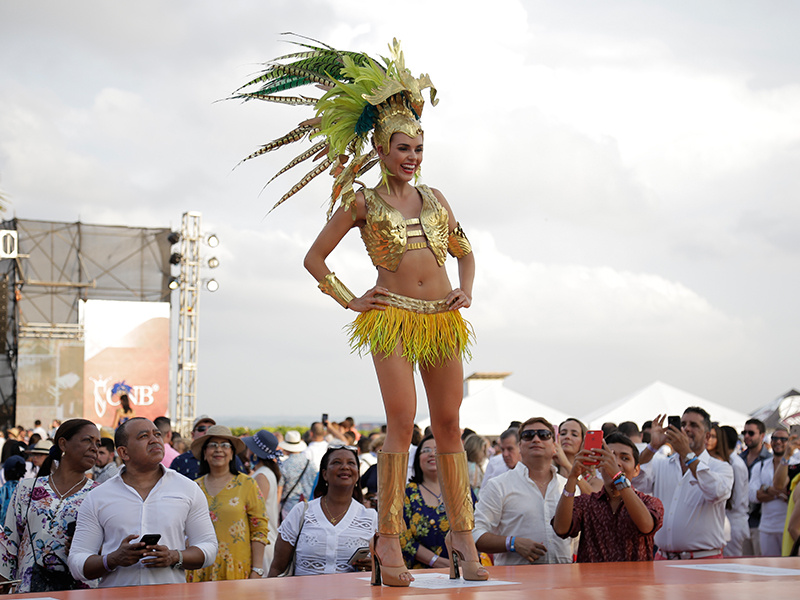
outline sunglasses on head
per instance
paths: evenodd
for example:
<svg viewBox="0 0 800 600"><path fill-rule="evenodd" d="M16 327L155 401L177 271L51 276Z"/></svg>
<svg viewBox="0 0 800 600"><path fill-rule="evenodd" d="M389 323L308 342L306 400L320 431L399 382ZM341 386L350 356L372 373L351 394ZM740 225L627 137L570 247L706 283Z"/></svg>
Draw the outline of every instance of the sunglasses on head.
<svg viewBox="0 0 800 600"><path fill-rule="evenodd" d="M552 432L547 429L526 429L520 433L520 437L522 441L532 441L534 437L538 436L540 440L545 441L550 440L553 436Z"/></svg>

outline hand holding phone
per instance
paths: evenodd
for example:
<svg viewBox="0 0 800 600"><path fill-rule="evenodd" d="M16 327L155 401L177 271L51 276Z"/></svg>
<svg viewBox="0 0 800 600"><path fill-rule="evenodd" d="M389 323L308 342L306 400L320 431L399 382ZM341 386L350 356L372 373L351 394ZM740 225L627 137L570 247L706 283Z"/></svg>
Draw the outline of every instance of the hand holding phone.
<svg viewBox="0 0 800 600"><path fill-rule="evenodd" d="M603 440L603 432L599 430L588 430L585 435L583 449L587 451L599 450L602 446ZM588 461L583 464L595 466L599 463L599 459L594 461Z"/></svg>
<svg viewBox="0 0 800 600"><path fill-rule="evenodd" d="M158 534L146 534L141 536L140 542L144 543L146 547L147 546L155 546L159 541L162 535Z"/></svg>

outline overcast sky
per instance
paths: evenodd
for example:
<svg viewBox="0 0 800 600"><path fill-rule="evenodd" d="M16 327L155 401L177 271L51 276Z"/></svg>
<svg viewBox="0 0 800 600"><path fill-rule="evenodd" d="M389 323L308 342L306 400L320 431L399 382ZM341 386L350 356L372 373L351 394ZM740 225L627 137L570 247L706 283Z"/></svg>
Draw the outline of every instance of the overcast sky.
<svg viewBox="0 0 800 600"><path fill-rule="evenodd" d="M637 0L372 2L291 0L52 1L0 2L0 187L12 200L7 217L178 228L183 211L202 211L204 230L220 235L219 291L200 299L199 411L217 415L248 415L266 421L329 412L332 418L380 416L380 399L370 358L350 354L342 327L355 316L318 291L301 260L323 223L331 179L324 177L267 217L268 208L306 171L280 177L262 192L263 184L294 155L267 156L234 168L241 158L309 115L302 108L221 101L260 69L260 63L291 50L279 34L292 30L343 48L384 55L393 36L403 41L407 64L415 74L428 72L439 90L440 104L426 107L423 182L443 190L474 246L478 268L472 307L466 311L479 339L465 372L511 371L505 386L578 417L658 380L747 413L800 383L798 372L798 193L800 189L800 6L795 2ZM357 294L373 286L375 275L355 230L329 260L330 267ZM447 263L455 282L455 260Z"/></svg>

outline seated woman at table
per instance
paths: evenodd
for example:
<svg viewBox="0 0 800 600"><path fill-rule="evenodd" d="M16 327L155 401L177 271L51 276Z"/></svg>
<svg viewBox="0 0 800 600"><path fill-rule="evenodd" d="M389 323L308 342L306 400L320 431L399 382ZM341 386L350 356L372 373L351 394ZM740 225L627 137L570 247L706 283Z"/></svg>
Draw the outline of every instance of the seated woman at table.
<svg viewBox="0 0 800 600"><path fill-rule="evenodd" d="M313 575L351 572L358 568L365 571L371 561L365 556L351 565L351 559L357 551L367 548L377 529L377 514L375 510L364 507L360 482L358 455L356 451L344 446L331 446L322 457L318 482L314 492L314 499L308 503L299 503L294 507L278 529L279 536L276 545L274 557L268 577L276 577L285 572L292 559L292 555L296 554L294 575Z"/></svg>

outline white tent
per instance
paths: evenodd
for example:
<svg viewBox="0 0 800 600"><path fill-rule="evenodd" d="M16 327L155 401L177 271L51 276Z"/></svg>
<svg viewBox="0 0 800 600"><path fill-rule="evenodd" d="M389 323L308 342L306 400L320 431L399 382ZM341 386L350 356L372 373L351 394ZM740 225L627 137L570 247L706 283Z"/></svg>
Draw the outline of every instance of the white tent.
<svg viewBox="0 0 800 600"><path fill-rule="evenodd" d="M475 373L464 380L465 391L460 413L460 423L462 427L471 429L480 435L497 436L507 429L511 421L524 421L532 417L544 417L556 427L569 416L556 409L528 398L503 386L503 380L512 373ZM430 417L417 423L424 430L430 423Z"/></svg>
<svg viewBox="0 0 800 600"><path fill-rule="evenodd" d="M800 424L800 393L796 390L792 389L772 402L758 409L752 413L752 417L759 419L765 423L767 429L773 429L780 424L787 426L796 425Z"/></svg>
<svg viewBox="0 0 800 600"><path fill-rule="evenodd" d="M681 415L688 406L699 406L709 413L712 421L718 422L722 425L729 425L740 431L749 417L748 415L689 393L658 381L619 400L597 409L585 417L584 421L590 429L598 429L606 422L620 423L626 421L633 421L640 427L645 421L650 420L660 414L673 415Z"/></svg>

